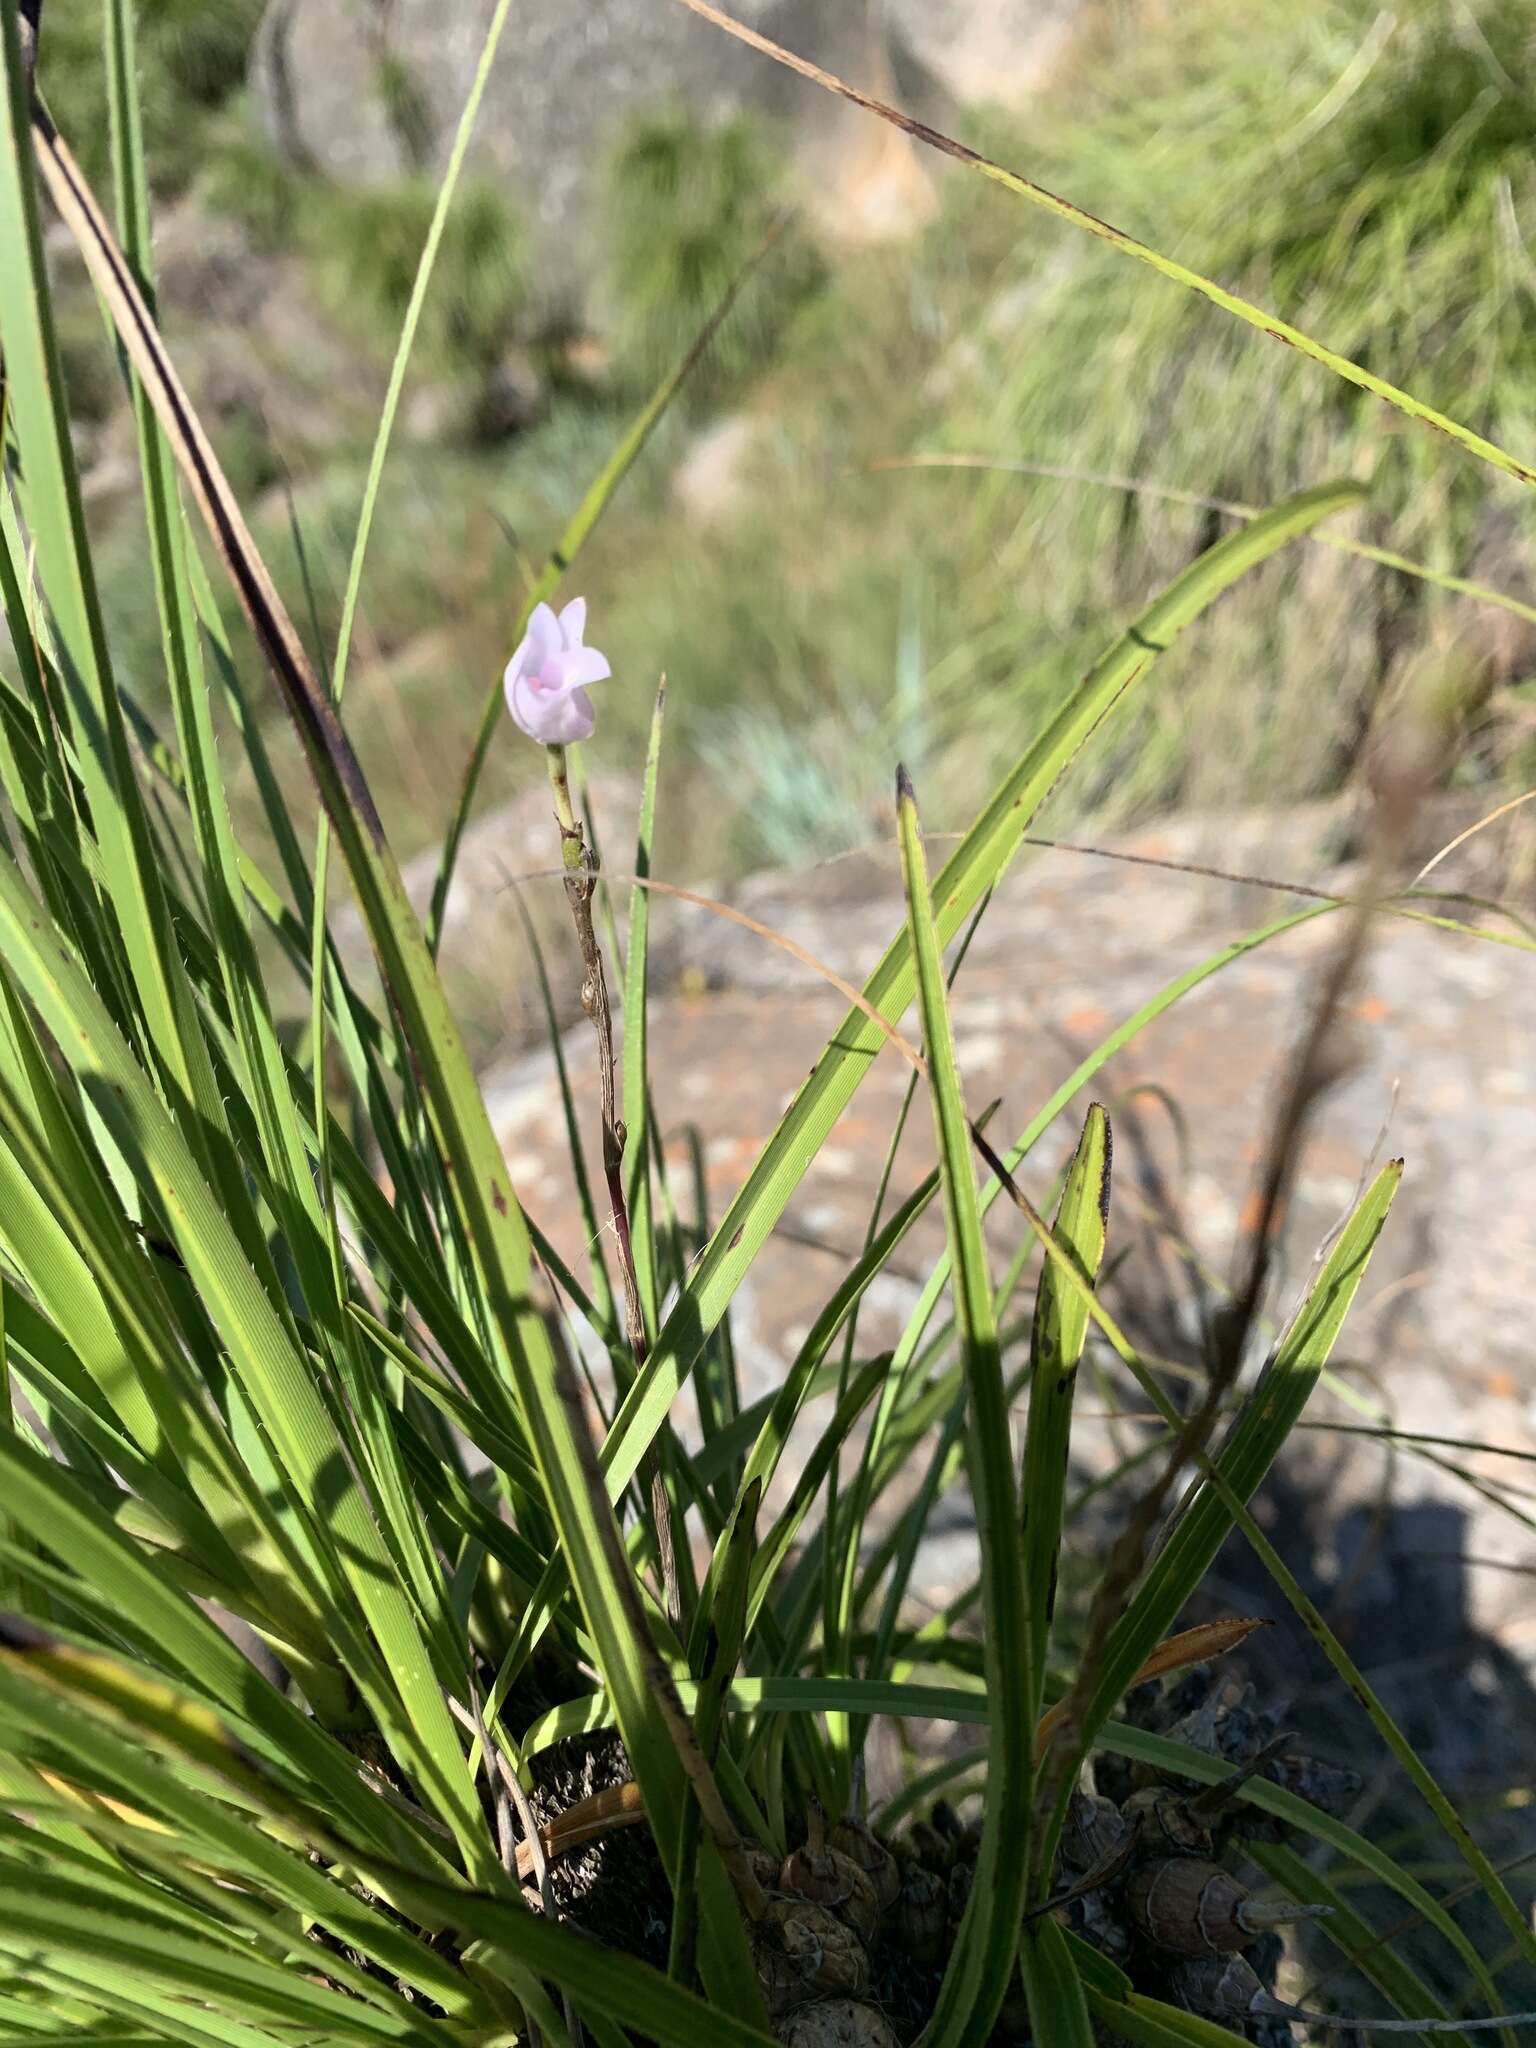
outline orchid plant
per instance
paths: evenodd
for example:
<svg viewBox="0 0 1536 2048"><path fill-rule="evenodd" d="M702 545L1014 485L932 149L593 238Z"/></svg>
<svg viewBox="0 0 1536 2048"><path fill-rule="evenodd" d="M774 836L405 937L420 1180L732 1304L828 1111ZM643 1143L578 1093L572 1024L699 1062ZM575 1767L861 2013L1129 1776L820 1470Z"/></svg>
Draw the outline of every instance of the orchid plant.
<svg viewBox="0 0 1536 2048"><path fill-rule="evenodd" d="M46 109L46 24L35 1L0 0L0 335L5 365L0 553L0 1473L0 2035L122 2048L821 2048L828 2042L1214 2048L1275 2017L1234 1964L1145 1984L1070 1913L1121 1880L1097 1855L1059 1892L1083 1772L1095 1751L1220 1787L1217 1802L1175 1801L1186 1827L1235 1802L1325 1847L1325 1865L1269 1846L1276 1881L1334 1911L1327 1936L1416 2030L1473 2029L1393 1956L1374 1886L1429 1924L1464 2002L1500 2015L1536 1941L1508 1886L1248 1509L1321 1380L1390 1208L1400 1165L1371 1179L1289 1323L1266 1339L1244 1300L1229 1320L1268 1366L1251 1396L1235 1339L1182 1406L1102 1299L1110 1211L1108 1117L1089 1107L1050 1221L1031 1196L1038 1147L1120 1046L1234 958L1312 919L1332 919L1344 964L1377 902L1309 901L1148 995L1009 1141L969 1114L948 1010L946 953L1004 884L1042 802L1178 640L1235 582L1363 500L1357 483L1318 484L1216 540L1128 624L1106 622L1102 655L1023 744L931 880L911 784L896 794L906 913L722 1217L686 1216L651 1147L646 918L638 890L627 921L622 1105L591 903L602 881L571 801L565 748L592 735L607 658L586 644L585 602L549 603L687 372L658 388L550 551L506 673L492 677L439 873L438 908L502 706L546 754L602 1077L606 1226L574 1149L571 1198L593 1250L590 1275L570 1271L513 1184L437 964L337 706L372 515L419 314L509 0L498 0L425 247L370 466L332 688L316 675L158 329L131 0L104 0L117 218L107 216ZM1118 1719L1130 1683L1236 1643L1176 1628L1234 1529L1326 1654L1509 1941L1503 1957L1470 1939L1459 1870L1417 1869L1280 1783L1236 1781L1197 1744ZM749 1401L736 1375L732 1303L876 1057L891 1049L933 1109L935 1168L912 1188L887 1187L778 1385ZM132 392L173 733L157 733L117 655L100 600L55 325L41 192L87 264ZM1057 1599L1076 1373L1090 1354L1151 1416L1087 1620ZM323 851L306 860L297 800L270 766L247 665L210 587L210 558L238 598L315 783L379 963L381 1001L357 987L333 945ZM913 1614L910 1574L935 1502L965 1484L976 1501L977 1575L944 1615ZM936 1204L947 1233L895 1349L866 1356L859 1305ZM868 1733L877 1719L974 1727L978 1745L871 1791ZM936 1833L956 1884L890 1846L942 1785L971 1804ZM1243 1934L1260 1918L1217 1876L1182 1870L1198 1932L1214 1899ZM243 844L228 799L236 772L259 790L267 831ZM635 869L647 874L661 760L656 719ZM1125 248L1246 319L1254 311L1122 236ZM981 1226L996 1203L1013 1248L1000 1280ZM1529 476L1469 430L1436 420L1471 454ZM691 1378L710 1427L688 1433L677 1400ZM1009 1310L1036 1260L1025 1341ZM1428 410L1371 373L1371 387L1415 417Z"/></svg>

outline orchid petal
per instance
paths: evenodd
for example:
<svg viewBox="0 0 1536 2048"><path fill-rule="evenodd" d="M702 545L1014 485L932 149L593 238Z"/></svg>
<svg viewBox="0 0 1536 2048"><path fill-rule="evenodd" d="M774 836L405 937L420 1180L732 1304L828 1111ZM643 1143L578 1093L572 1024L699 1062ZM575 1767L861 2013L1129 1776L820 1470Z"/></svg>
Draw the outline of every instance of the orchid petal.
<svg viewBox="0 0 1536 2048"><path fill-rule="evenodd" d="M554 658L545 672L548 679L557 681L563 695L579 686L593 684L609 678L612 672L608 661L598 650L577 646Z"/></svg>
<svg viewBox="0 0 1536 2048"><path fill-rule="evenodd" d="M553 658L563 651L564 642L559 622L549 605L541 602L534 609L528 621L525 645L529 652L529 667L535 672L542 672Z"/></svg>
<svg viewBox="0 0 1536 2048"><path fill-rule="evenodd" d="M512 718L521 730L536 740L544 740L548 700L540 696L524 671L509 664L504 680L506 701Z"/></svg>
<svg viewBox="0 0 1536 2048"><path fill-rule="evenodd" d="M529 666L531 653L529 637L525 634L506 665L503 678L504 686L510 691L515 677L526 672Z"/></svg>
<svg viewBox="0 0 1536 2048"><path fill-rule="evenodd" d="M589 738L595 726L595 712L585 690L578 688L543 706L546 744L565 744Z"/></svg>
<svg viewBox="0 0 1536 2048"><path fill-rule="evenodd" d="M587 603L584 597L578 597L571 600L558 614L558 623L567 650L580 648L583 643L587 612Z"/></svg>

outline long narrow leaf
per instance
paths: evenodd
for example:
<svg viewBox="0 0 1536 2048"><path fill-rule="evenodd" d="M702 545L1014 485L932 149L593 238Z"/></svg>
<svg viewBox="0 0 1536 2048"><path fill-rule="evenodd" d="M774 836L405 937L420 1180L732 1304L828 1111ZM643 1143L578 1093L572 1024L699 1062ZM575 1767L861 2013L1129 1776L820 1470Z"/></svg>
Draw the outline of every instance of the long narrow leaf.
<svg viewBox="0 0 1536 2048"><path fill-rule="evenodd" d="M1147 673L1159 652L1246 572L1328 516L1363 500L1361 486L1346 482L1312 489L1286 500L1250 527L1222 539L1179 576L1108 649L1007 774L934 882L933 897L939 939L946 944L1016 855L1036 810L1094 729ZM711 1329L719 1319L820 1147L882 1048L883 1033L857 1008L844 1017L724 1216L662 1328L656 1348L621 1409L603 1455L611 1492L627 1485ZM904 931L895 937L865 985L864 994L878 1015L897 1021L916 990L910 936Z"/></svg>
<svg viewBox="0 0 1536 2048"><path fill-rule="evenodd" d="M988 1690L993 1703L985 1817L973 1888L923 2041L924 2048L960 2048L991 2030L1013 1974L1027 1875L1033 1746L1033 1698L1027 1606L1005 1391L976 1189L969 1122L956 1061L943 964L913 792L903 773L898 776L897 819L943 1186L958 1328L967 1380L969 1462L981 1560Z"/></svg>
<svg viewBox="0 0 1536 2048"><path fill-rule="evenodd" d="M650 1170L651 1134L648 1040L649 893L640 883L649 878L666 692L665 679L656 692L642 786L634 872L639 879L631 892L624 981L622 1067L622 1113L626 1131L624 1181L634 1259L648 1347L655 1340L659 1302L659 1284Z"/></svg>
<svg viewBox="0 0 1536 2048"><path fill-rule="evenodd" d="M1303 1410L1329 1357L1383 1228L1401 1178L1401 1161L1383 1168L1360 1201L1311 1287L1304 1303L1232 1427L1207 1476L1198 1483L1110 1633L1077 1725L1041 1850L1042 1868L1051 1860L1079 1760L1153 1646L1165 1636L1211 1566L1234 1521L1233 1504L1245 1504L1261 1482ZM1173 1426L1178 1421L1156 1381L1142 1370L1138 1378ZM1111 1326L1102 1306L1090 1298L1090 1312L1102 1326Z"/></svg>
<svg viewBox="0 0 1536 2048"><path fill-rule="evenodd" d="M1065 1933L1049 1915L1033 1919L1025 1928L1019 1943L1021 1971L1027 1995L1031 2026L1035 2038L1061 2048L1093 2048L1094 2035L1084 1991Z"/></svg>
<svg viewBox="0 0 1536 2048"><path fill-rule="evenodd" d="M1042 1272L1032 1330L1030 1400L1021 1483L1022 1535L1030 1611L1033 1687L1032 1716L1040 1713L1055 1601L1074 1387L1090 1323L1086 1307L1075 1293L1064 1292L1055 1264L1047 1260ZM1053 1225L1058 1242L1079 1262L1084 1279L1092 1285L1102 1260L1107 1236L1111 1163L1111 1133L1105 1111L1096 1104L1089 1112Z"/></svg>
<svg viewBox="0 0 1536 2048"><path fill-rule="evenodd" d="M103 852L102 874L118 914L117 928L150 1041L175 1085L198 1105L209 1132L219 1132L222 1113L167 915L149 823L135 782L125 725L115 690L86 531L67 413L30 158L29 82L23 67L15 7L0 9L0 250L0 334L23 468L26 513L37 552L38 571L56 630L62 673L83 744L80 759L94 832ZM237 1215L243 1207L243 1193L227 1175L224 1189ZM222 1160L221 1147L210 1146L209 1160Z"/></svg>
<svg viewBox="0 0 1536 2048"><path fill-rule="evenodd" d="M578 1436L585 1422L564 1407L551 1342L534 1300L528 1232L464 1047L359 764L308 660L138 289L71 155L40 110L34 123L39 157L56 203L74 235L172 443L290 711L349 869L379 961L421 1078L460 1224L473 1253L494 1333L594 1642L598 1645L634 1767L660 1811L681 1795L681 1764L654 1688L654 1656L628 1626L610 1515L591 1497ZM705 1903L703 1953L706 1978L749 2010L761 2004L738 1917L717 1863L711 1865ZM440 1744L428 1771L456 1813L466 1851L478 1860L486 1850L479 1808L466 1809L467 1781L448 1772ZM451 1727L439 1694L417 1696L414 1718L423 1732ZM427 1677L424 1657L392 1659L395 1670L419 1683ZM365 1600L390 1594L360 1573L355 1581Z"/></svg>
<svg viewBox="0 0 1536 2048"><path fill-rule="evenodd" d="M1526 484L1536 484L1536 469L1364 367L1334 352L1296 328L1047 189L852 86L729 17L705 0L680 0L690 10L829 91L880 117L905 133L1144 264L1278 342L1288 345L1341 377L1380 398L1410 418L1429 425L1490 464Z"/></svg>

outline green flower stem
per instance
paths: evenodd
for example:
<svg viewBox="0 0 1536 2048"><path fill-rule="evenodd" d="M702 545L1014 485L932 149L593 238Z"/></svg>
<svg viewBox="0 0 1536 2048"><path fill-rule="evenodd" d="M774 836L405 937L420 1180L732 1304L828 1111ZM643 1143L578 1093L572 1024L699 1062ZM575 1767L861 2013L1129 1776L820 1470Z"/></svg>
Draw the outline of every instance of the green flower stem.
<svg viewBox="0 0 1536 2048"><path fill-rule="evenodd" d="M546 748L547 760L557 823L561 834L563 865L569 874L587 868L584 834L576 814L570 787L565 748L559 744ZM591 888L584 893L590 898Z"/></svg>
<svg viewBox="0 0 1536 2048"><path fill-rule="evenodd" d="M647 1360L648 1344L624 1187L623 1159L627 1133L616 1106L611 1015L604 968L591 911L598 867L596 850L588 846L572 799L565 748L556 744L545 749L556 817L560 835L565 882L583 964L581 1005L593 1024L598 1043L603 1163L624 1294L626 1333L637 1373ZM676 1548L671 1506L655 1445L644 1458L644 1476L650 1497L667 1614L675 1630L681 1625Z"/></svg>

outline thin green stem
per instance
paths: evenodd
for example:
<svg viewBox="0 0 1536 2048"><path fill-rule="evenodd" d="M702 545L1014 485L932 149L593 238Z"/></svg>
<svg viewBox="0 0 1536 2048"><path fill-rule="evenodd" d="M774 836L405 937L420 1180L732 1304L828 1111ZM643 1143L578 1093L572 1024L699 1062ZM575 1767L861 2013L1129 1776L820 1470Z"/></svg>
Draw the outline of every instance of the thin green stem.
<svg viewBox="0 0 1536 2048"><path fill-rule="evenodd" d="M553 745L546 749L547 767L561 845L565 884L582 960L581 1005L594 1027L598 1047L602 1158L624 1298L626 1334L636 1373L644 1366L649 1348L624 1184L624 1152L627 1134L617 1109L611 1013L603 960L590 910L597 879L597 855L588 844L572 798L565 747ZM682 1622L674 1516L658 1448L653 1442L644 1461L644 1474L652 1511L667 1614L675 1631Z"/></svg>

